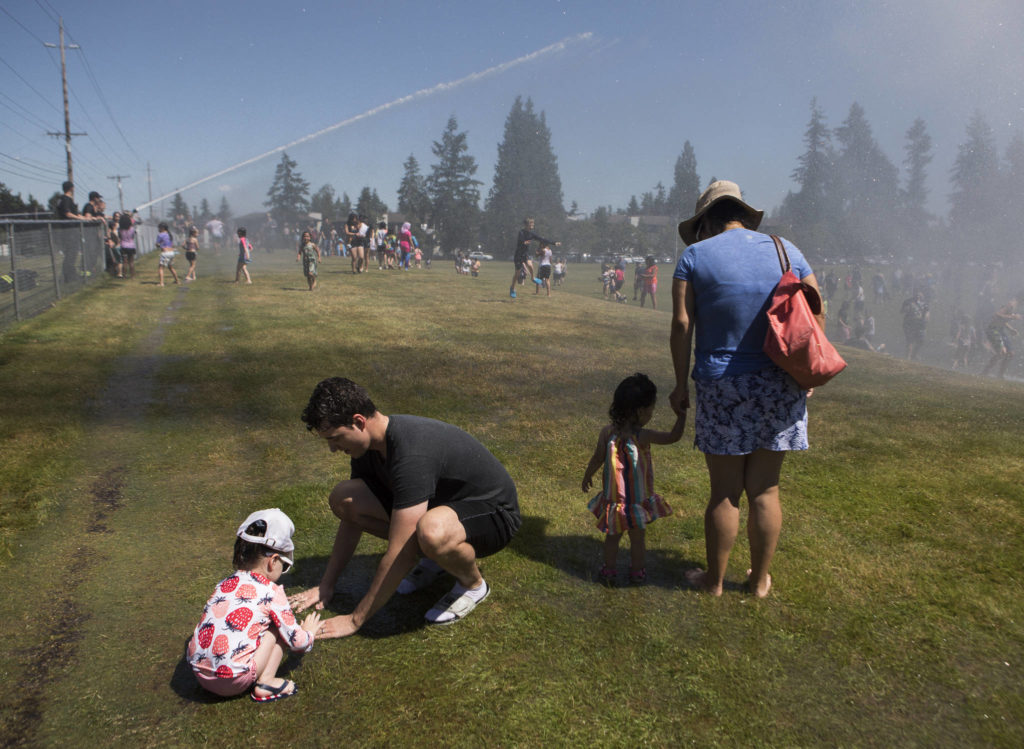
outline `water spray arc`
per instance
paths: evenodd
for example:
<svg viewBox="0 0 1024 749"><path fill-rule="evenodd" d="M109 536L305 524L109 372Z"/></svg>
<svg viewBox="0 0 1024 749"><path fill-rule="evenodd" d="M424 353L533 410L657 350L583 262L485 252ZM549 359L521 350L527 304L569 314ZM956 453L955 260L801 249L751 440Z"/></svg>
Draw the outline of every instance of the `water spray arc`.
<svg viewBox="0 0 1024 749"><path fill-rule="evenodd" d="M449 82L445 82L396 99L339 122L214 173L138 206L137 210L142 210L180 193L293 147L393 108L499 74L518 66L564 50L573 44L590 40L593 36L593 32L585 32L565 39L523 56Z"/></svg>

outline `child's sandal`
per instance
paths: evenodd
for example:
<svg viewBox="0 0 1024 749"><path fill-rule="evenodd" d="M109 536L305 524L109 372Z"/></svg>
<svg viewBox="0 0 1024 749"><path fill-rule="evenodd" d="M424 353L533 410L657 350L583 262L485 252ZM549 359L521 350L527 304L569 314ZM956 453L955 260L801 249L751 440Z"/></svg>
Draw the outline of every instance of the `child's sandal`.
<svg viewBox="0 0 1024 749"><path fill-rule="evenodd" d="M598 577L599 581L607 585L611 585L615 583L617 573L614 567L602 566L598 573Z"/></svg>
<svg viewBox="0 0 1024 749"><path fill-rule="evenodd" d="M641 569L634 571L631 570L630 575L630 584L643 584L646 582L647 576L645 568L641 568Z"/></svg>

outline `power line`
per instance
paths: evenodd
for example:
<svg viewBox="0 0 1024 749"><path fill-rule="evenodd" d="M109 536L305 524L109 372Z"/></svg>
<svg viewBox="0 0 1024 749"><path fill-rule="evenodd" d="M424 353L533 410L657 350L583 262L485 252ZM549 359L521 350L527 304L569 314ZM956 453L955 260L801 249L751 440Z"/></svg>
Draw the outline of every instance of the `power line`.
<svg viewBox="0 0 1024 749"><path fill-rule="evenodd" d="M0 106L3 106L28 121L32 124L45 129L49 127L44 121L38 118L22 105L12 98L0 92L1 97L9 100L12 104L8 104L0 101ZM19 111L13 107L19 107L22 111Z"/></svg>
<svg viewBox="0 0 1024 749"><path fill-rule="evenodd" d="M22 168L31 169L40 172L40 176L45 176L53 180L53 175L59 176L63 174L62 170L54 169L50 167L34 165L20 158L16 157L0 152L0 157L13 162Z"/></svg>
<svg viewBox="0 0 1024 749"><path fill-rule="evenodd" d="M84 51L80 46L78 50L87 74L102 104L115 127L125 144L136 158L141 162L141 158L135 150L121 129L116 118L103 93L87 59Z"/></svg>
<svg viewBox="0 0 1024 749"><path fill-rule="evenodd" d="M0 57L0 63L2 63L6 66L29 88L49 106L59 113L60 110L48 99L41 93L30 83L18 73L18 71L5 60Z"/></svg>
<svg viewBox="0 0 1024 749"><path fill-rule="evenodd" d="M0 5L0 10L13 20L14 22L24 30L37 41L42 44L46 44L43 40L36 35L16 18L8 11Z"/></svg>

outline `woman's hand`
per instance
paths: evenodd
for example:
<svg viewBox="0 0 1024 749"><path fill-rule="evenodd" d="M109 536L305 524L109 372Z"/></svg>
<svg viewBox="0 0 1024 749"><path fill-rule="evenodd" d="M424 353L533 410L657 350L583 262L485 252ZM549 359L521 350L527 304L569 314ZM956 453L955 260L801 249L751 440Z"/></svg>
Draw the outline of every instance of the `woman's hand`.
<svg viewBox="0 0 1024 749"><path fill-rule="evenodd" d="M675 388L669 396L669 403L674 412L678 415L685 415L685 411L690 407L689 395L687 386L683 385Z"/></svg>
<svg viewBox="0 0 1024 749"><path fill-rule="evenodd" d="M329 639L345 637L354 634L358 631L359 627L355 625L352 615L342 615L330 618L321 622L316 634L317 639Z"/></svg>

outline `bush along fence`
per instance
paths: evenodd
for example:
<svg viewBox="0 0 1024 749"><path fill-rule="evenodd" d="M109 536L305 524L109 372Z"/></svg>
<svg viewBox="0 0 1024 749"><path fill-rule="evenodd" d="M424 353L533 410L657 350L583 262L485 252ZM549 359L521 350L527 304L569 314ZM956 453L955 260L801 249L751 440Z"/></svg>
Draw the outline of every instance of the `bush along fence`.
<svg viewBox="0 0 1024 749"><path fill-rule="evenodd" d="M0 329L43 312L54 303L103 278L113 261L105 247L105 224L72 220L31 220L0 217ZM144 253L152 247L155 236L155 229L139 226L137 240L140 253Z"/></svg>

